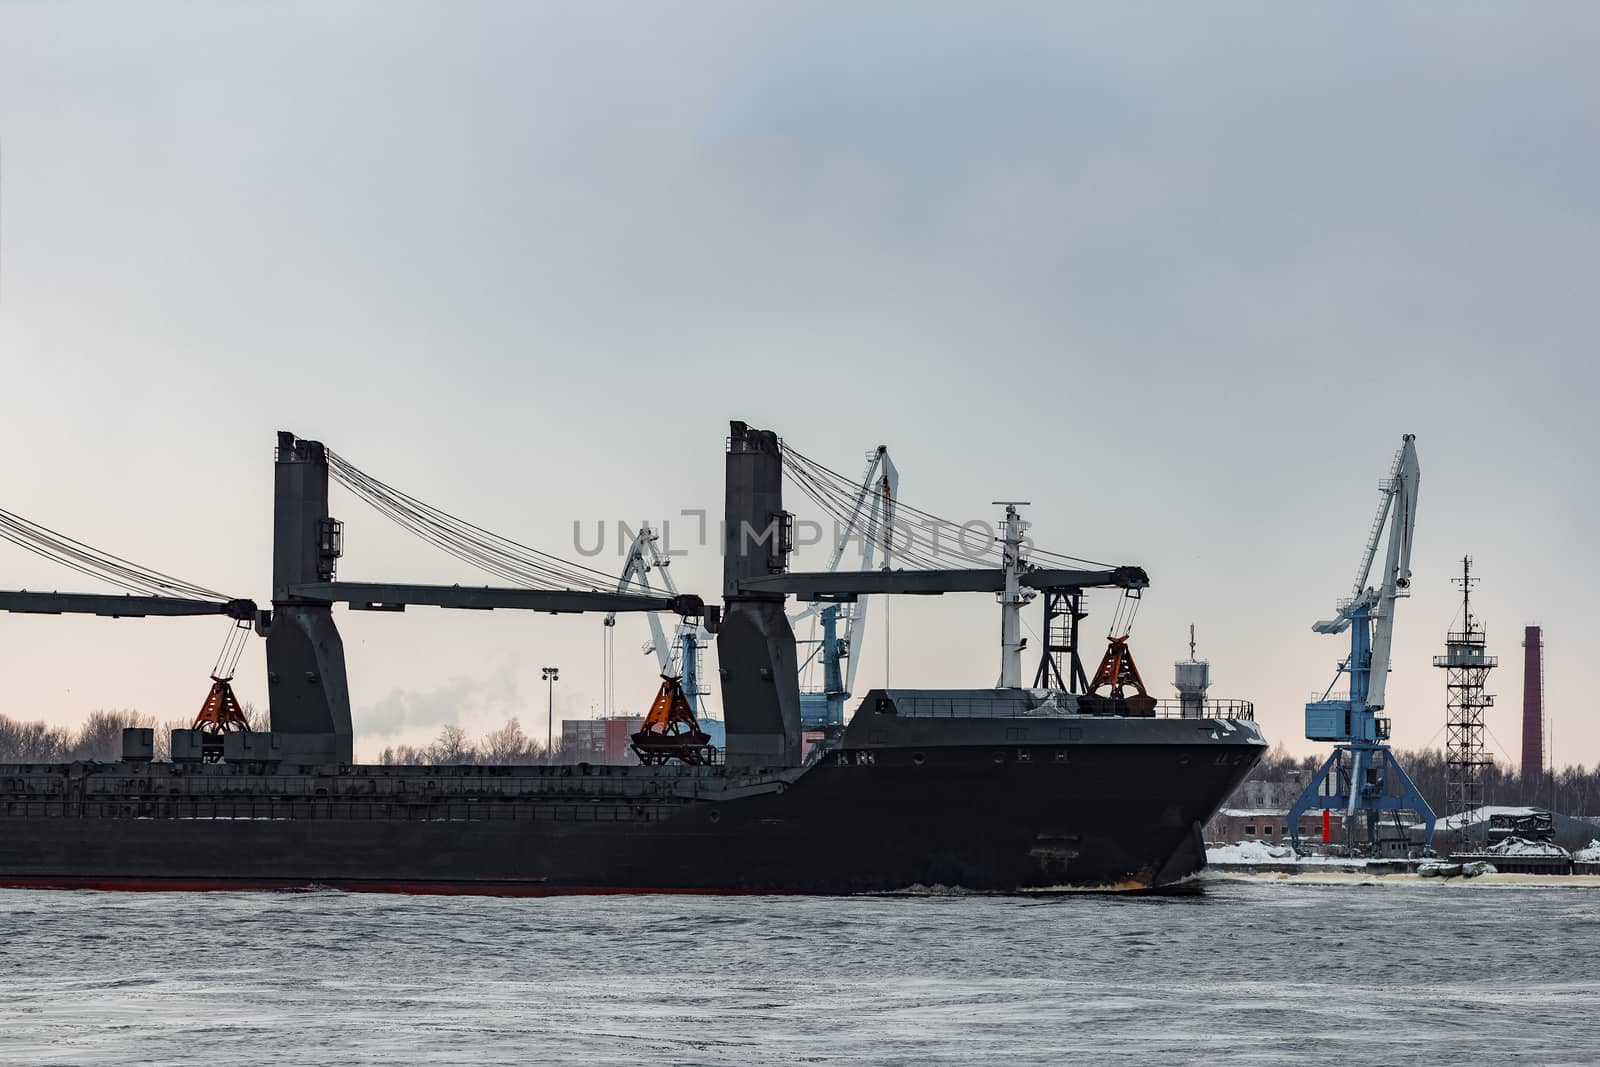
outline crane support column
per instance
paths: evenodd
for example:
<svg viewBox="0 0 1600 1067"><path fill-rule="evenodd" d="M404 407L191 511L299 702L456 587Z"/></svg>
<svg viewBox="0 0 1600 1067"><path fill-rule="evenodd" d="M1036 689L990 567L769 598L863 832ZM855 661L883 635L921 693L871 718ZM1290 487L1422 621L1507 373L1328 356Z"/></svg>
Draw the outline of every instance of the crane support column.
<svg viewBox="0 0 1600 1067"><path fill-rule="evenodd" d="M293 587L333 581L336 561L342 551L342 525L328 515L328 461L322 443L298 439L293 433L279 432L275 466L272 616L265 636L272 731L282 736L286 755L308 762L350 763L353 758L352 725L344 651L329 602L297 595Z"/></svg>
<svg viewBox="0 0 1600 1067"><path fill-rule="evenodd" d="M731 423L726 456L724 575L725 608L717 636L726 731L726 761L730 766L763 767L798 765L801 754L801 716L794 632L784 611L785 592L753 591L742 586L743 580L786 571L791 536L790 516L783 510L781 446L774 431L756 430L738 421Z"/></svg>

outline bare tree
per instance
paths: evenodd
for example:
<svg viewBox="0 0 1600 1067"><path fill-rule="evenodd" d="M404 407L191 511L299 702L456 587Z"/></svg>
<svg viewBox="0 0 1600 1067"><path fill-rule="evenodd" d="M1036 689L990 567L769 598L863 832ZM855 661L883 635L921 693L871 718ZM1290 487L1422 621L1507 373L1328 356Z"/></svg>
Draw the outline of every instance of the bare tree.
<svg viewBox="0 0 1600 1067"><path fill-rule="evenodd" d="M250 702L242 703L242 710L250 730L254 732L270 732L270 712L266 710L257 710L254 704Z"/></svg>
<svg viewBox="0 0 1600 1067"><path fill-rule="evenodd" d="M518 719L512 718L499 729L488 733L477 750L482 762L497 765L533 762L539 747L524 734Z"/></svg>
<svg viewBox="0 0 1600 1067"><path fill-rule="evenodd" d="M192 719L169 719L156 725L154 729L154 759L159 762L171 762L171 734L173 730L186 729L192 727Z"/></svg>
<svg viewBox="0 0 1600 1067"><path fill-rule="evenodd" d="M478 762L477 753L463 728L455 724L448 724L443 727L439 736L427 749L428 762L441 765L455 765L472 764Z"/></svg>
<svg viewBox="0 0 1600 1067"><path fill-rule="evenodd" d="M19 722L0 715L0 759L14 763L38 763L61 762L67 759L72 745L71 732L64 728L48 726L41 722Z"/></svg>
<svg viewBox="0 0 1600 1067"><path fill-rule="evenodd" d="M131 710L96 710L89 715L73 741L68 759L113 762L121 760L123 731L129 728L154 727L154 720Z"/></svg>

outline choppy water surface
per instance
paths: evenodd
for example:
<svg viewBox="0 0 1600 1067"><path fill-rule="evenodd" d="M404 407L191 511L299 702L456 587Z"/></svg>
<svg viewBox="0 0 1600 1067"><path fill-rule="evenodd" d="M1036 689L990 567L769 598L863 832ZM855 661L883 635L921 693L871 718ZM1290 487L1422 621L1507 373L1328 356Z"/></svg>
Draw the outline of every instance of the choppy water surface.
<svg viewBox="0 0 1600 1067"><path fill-rule="evenodd" d="M398 1063L1007 1063L1459 1063L1484 1060L1580 1063L1600 1062L1600 890L1424 885L1315 886L1212 882L1200 896L789 898L619 897L528 900L311 894L124 894L0 891L0 1062L35 1064Z"/></svg>

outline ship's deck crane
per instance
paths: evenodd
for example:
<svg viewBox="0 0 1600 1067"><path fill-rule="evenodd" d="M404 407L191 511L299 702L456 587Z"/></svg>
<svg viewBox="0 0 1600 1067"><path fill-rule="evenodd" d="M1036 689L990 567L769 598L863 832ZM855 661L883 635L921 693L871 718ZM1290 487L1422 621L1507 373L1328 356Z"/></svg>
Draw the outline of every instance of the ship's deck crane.
<svg viewBox="0 0 1600 1067"><path fill-rule="evenodd" d="M844 725L844 705L854 688L862 637L866 627L868 596L860 596L845 604L812 604L788 617L792 627L811 620L812 637L798 639L801 717L803 730L837 730ZM899 475L886 446L880 445L867 454L867 468L853 499L836 514L835 540L826 573L837 573L852 542L859 545L862 572L890 567L895 502L898 497ZM705 713L699 653L710 645L710 634L705 626L686 621L679 624L670 643L657 613L648 613L651 636L643 651L655 654L663 678L679 678L684 699L697 717ZM617 591L655 594L650 573L669 596L677 593L669 568L672 559L659 550L660 535L645 523L632 539ZM820 668L821 685L805 685L808 667L813 674ZM614 612L604 619L607 626L615 625Z"/></svg>
<svg viewBox="0 0 1600 1067"><path fill-rule="evenodd" d="M170 576L103 551L0 508L0 537L41 557L125 590L124 594L0 591L0 610L22 614L84 614L115 618L225 616L233 620L211 672L211 688L193 724L203 739L203 758L214 762L222 757L224 733L249 731L249 723L231 687L234 671L260 614L253 600L227 597L205 587Z"/></svg>
<svg viewBox="0 0 1600 1067"><path fill-rule="evenodd" d="M611 591L614 576L563 559L488 530L389 486L316 441L279 433L276 472L274 560L274 611L266 637L270 676L315 681L305 687L278 686L272 700L273 729L330 740L332 761L350 762L350 711L342 645L332 618L331 607L338 602L357 610L402 611L411 604L473 610L518 609L552 614L668 610L696 620L707 614L702 598L692 595L646 595ZM343 550L342 524L328 514L328 483L331 478L392 521L436 547L485 572L518 583L507 587L337 581L334 574Z"/></svg>
<svg viewBox="0 0 1600 1067"><path fill-rule="evenodd" d="M949 567L940 563L942 537L949 536L965 559L988 563L998 551L975 553L960 541L966 526L895 501L896 511L911 514L940 532L928 547L895 544L895 558L902 568L846 572L798 572L788 570L793 541L793 514L784 507L785 475L790 473L810 498L831 514L835 504L856 496L857 483L784 445L776 433L733 420L726 440L723 575L724 607L716 633L727 731L726 760L731 767L799 765L804 759L794 636L784 604L789 595L804 601L850 603L865 595L934 595L957 592L1000 593L1025 587L1041 591L1114 585L1129 589L1149 584L1147 574L1139 567L1039 568L1010 553L1003 566ZM1020 678L1020 641L1004 645L1001 679ZM1034 554L1069 563L1088 562L1035 549Z"/></svg>
<svg viewBox="0 0 1600 1067"><path fill-rule="evenodd" d="M938 595L951 592L994 592L1001 606L1001 666L998 683L1001 688L1022 687L1021 609L1040 592L1049 599L1070 601L1078 617L1084 588L1120 586L1136 606L1138 593L1149 581L1142 568L1113 567L1033 547L1030 554L1024 534L1029 525L1022 520L1015 501L1008 502L1000 535L976 545L969 541L970 524L959 524L903 503L898 496L898 477L890 463L884 479L870 465L867 477L860 486L793 449L784 448L781 470L844 528L846 516L855 516L873 488L884 487L884 507L876 514L884 533L882 566L853 571L788 572L786 558L765 568L768 573L743 574L736 583L738 590L759 595L778 592L795 595L798 600L850 605L869 595ZM894 546L891 532L898 510L929 532L926 546L909 537ZM828 607L814 608L793 618L814 614L826 620ZM896 562L916 569L892 569L888 556L892 548ZM948 567L951 558L960 559L966 566ZM1075 674L1083 674L1074 657Z"/></svg>
<svg viewBox="0 0 1600 1067"><path fill-rule="evenodd" d="M80 613L114 617L224 615L236 620L212 673L213 686L194 724L207 739L207 756L219 754L222 734L248 728L228 682L251 627L265 637L272 731L285 754L306 762L349 763L353 759L348 685L342 642L330 611L336 603L360 610L398 612L413 604L472 610L513 609L561 613L671 610L696 621L708 613L697 595L643 595L609 591L615 578L516 542L436 508L376 479L317 442L280 431L275 462L272 608L260 611L252 600L234 599L103 552L0 509L0 537L88 576L127 590L126 595L18 591L0 592L0 610L40 614ZM497 587L336 581L336 566L343 553L343 524L328 514L330 476L389 519L437 547L515 585Z"/></svg>
<svg viewBox="0 0 1600 1067"><path fill-rule="evenodd" d="M1368 847L1376 850L1382 814L1388 811L1398 823L1399 811L1413 811L1424 823L1425 845L1431 844L1436 821L1434 813L1388 747L1390 720L1383 715L1397 601L1409 595L1411 572L1410 563L1420 474L1413 435L1406 434L1387 477L1379 484L1383 496L1357 571L1353 596L1340 602L1335 617L1312 625L1315 633L1336 634L1350 630L1350 651L1321 699L1305 705L1306 738L1338 743L1289 812L1290 837L1298 849L1300 818L1307 810L1342 808L1348 825L1364 812ZM1387 550L1378 586L1367 586L1386 524L1388 529ZM1341 676L1348 678L1348 696L1332 693Z"/></svg>

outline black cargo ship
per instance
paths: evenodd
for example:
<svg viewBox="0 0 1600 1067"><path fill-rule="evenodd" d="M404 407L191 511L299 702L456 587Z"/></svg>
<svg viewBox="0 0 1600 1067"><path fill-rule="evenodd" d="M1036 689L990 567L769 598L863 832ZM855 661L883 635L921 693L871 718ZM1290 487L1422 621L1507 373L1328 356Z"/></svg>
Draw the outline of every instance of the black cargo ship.
<svg viewBox="0 0 1600 1067"><path fill-rule="evenodd" d="M124 889L337 888L357 890L534 895L589 892L850 893L942 886L994 892L1077 887L1153 888L1178 882L1205 865L1200 828L1257 762L1266 746L1246 706L1185 708L1186 718L1055 691L1014 688L963 691L879 690L867 694L842 734L801 761L794 638L782 609L786 594L831 598L891 592L999 591L997 571L881 572L834 576L789 573L780 536L754 555L736 540L742 525L782 523L781 448L774 434L735 423L728 445L728 534L723 612L715 613L728 737L725 762L700 766L372 766L353 763L342 654L330 609L338 600L369 607L409 589L410 602L470 606L469 593L495 594L501 605L584 611L570 599L525 603L505 592L334 583L324 450L318 443L280 437L273 609L260 620L267 639L273 731L228 735L221 762L205 761L203 738L174 731L174 763L151 762L133 736L130 757L119 763L0 767L0 886ZM1031 571L1027 584L1058 590L1144 582L1137 567L1110 572Z"/></svg>
<svg viewBox="0 0 1600 1067"><path fill-rule="evenodd" d="M1034 711L1031 691L988 691L960 693L872 692L835 747L804 767L742 772L722 766L319 767L138 763L0 768L0 885L136 889L331 887L396 891L528 894L642 891L843 893L939 886L1005 891L1070 886L1150 887L1171 884L1204 866L1199 829L1259 758L1265 743L1247 720L1101 717Z"/></svg>

